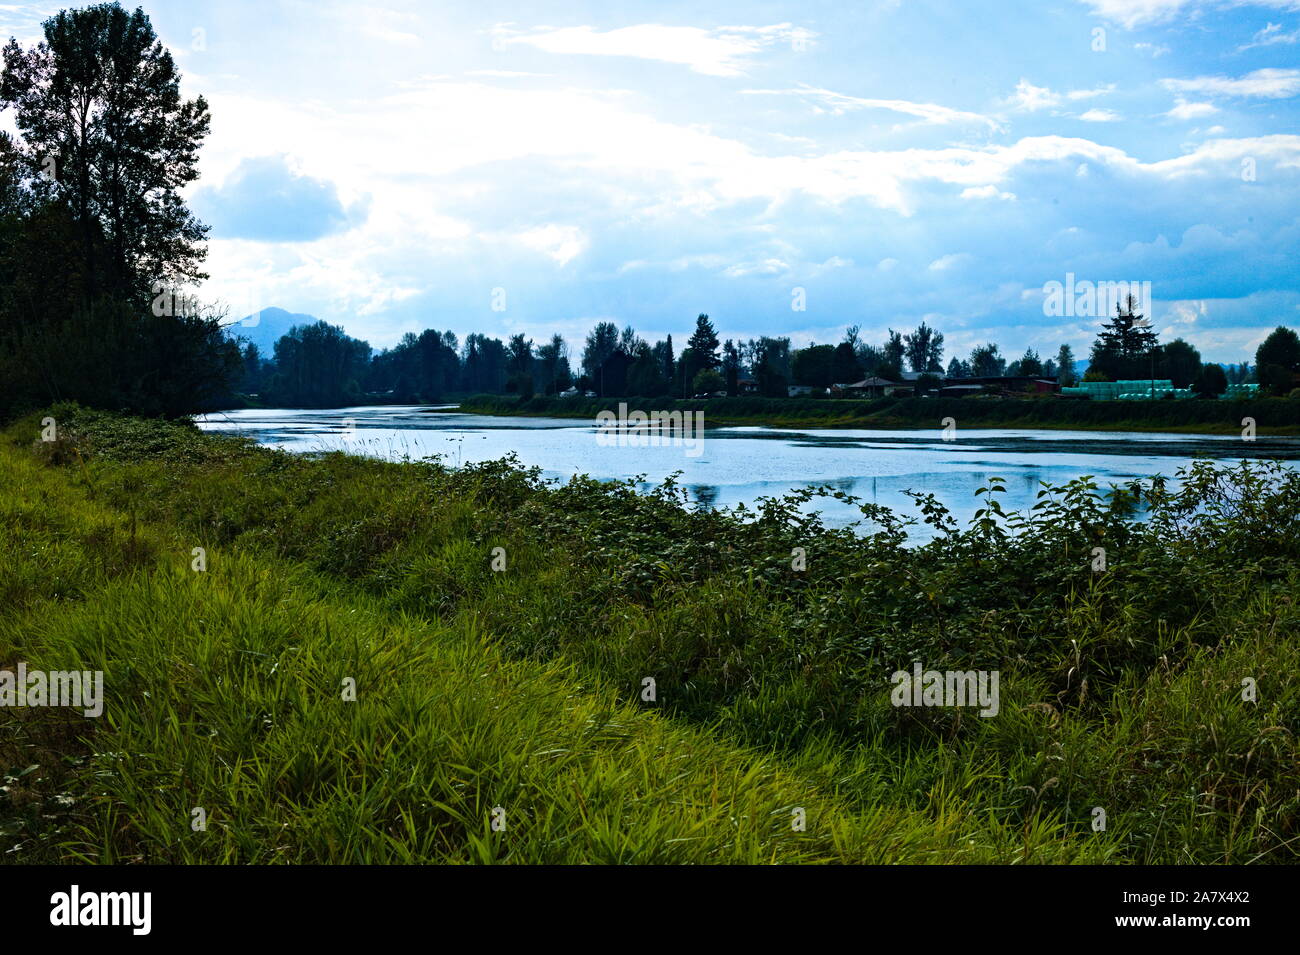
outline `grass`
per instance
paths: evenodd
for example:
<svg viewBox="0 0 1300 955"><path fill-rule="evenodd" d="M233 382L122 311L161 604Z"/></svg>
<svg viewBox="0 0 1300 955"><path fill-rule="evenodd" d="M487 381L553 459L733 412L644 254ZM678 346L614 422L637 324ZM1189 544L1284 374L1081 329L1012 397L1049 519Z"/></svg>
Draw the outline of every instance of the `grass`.
<svg viewBox="0 0 1300 955"><path fill-rule="evenodd" d="M993 488L982 524L906 549L896 520L863 504L878 532L861 536L824 528L783 499L744 514L687 512L671 483L650 495L581 479L553 488L508 461L450 469L437 462L388 463L337 454L299 458L189 428L62 408L59 442L36 443L39 416L10 426L0 449L0 665L104 671L107 703L99 720L57 708L0 710L0 828L9 862L124 862L1079 863L1286 863L1300 856L1300 530L1300 487L1275 472L1205 468L1178 496L1146 488L1152 522L1135 526L1083 484L1046 494L1033 517L1000 516ZM916 658L928 667L1001 670L1001 713L986 720L970 710L890 706L888 674ZM1098 540L1108 546L1109 571L1096 575L1087 563ZM808 571L791 572L791 547L806 547ZM1257 681L1258 702L1242 701L1243 678ZM193 548L206 548L207 571L191 570ZM1106 810L1106 830L1093 830L1093 807ZM491 569L495 547L504 548L506 569ZM206 812L207 830L192 829L196 807Z"/></svg>

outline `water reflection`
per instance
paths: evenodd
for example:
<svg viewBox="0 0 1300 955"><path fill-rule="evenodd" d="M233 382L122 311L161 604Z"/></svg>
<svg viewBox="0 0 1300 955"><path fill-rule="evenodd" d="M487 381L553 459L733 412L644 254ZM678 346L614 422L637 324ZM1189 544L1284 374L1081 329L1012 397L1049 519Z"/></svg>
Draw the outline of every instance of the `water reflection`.
<svg viewBox="0 0 1300 955"><path fill-rule="evenodd" d="M1300 438L1259 438L1251 444L1235 437L1099 432L965 430L956 442L943 442L938 428L888 432L858 429L826 431L742 427L705 430L702 455L691 457L680 447L600 447L594 421L492 417L407 407L382 406L323 410L242 410L207 417L201 427L243 433L264 444L300 452L342 450L392 459L439 455L452 466L516 455L521 464L539 467L546 478L561 481L580 473L603 481L643 476L646 490L675 474L693 502L703 507L727 507L812 486L828 485L834 490L916 517L918 511L906 491L931 493L964 524L979 505L974 492L995 475L1005 479L1007 491L1000 500L1007 511L1031 508L1043 480L1058 485L1086 473L1104 487L1158 474L1171 476L1198 454L1226 461L1262 457L1300 460ZM811 503L829 525L844 526L863 519L857 507L824 497ZM914 530L913 539L924 539L931 531L923 526Z"/></svg>

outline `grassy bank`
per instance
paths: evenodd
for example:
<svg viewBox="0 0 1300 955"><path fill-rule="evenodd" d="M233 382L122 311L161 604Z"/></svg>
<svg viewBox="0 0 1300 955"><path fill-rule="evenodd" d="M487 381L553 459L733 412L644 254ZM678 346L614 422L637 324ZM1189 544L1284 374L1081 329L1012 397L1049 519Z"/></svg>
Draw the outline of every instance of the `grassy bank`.
<svg viewBox="0 0 1300 955"><path fill-rule="evenodd" d="M910 549L894 516L862 503L879 532L865 537L825 528L796 509L802 494L741 514L685 511L672 484L644 497L627 485L576 480L555 489L506 461L449 470L435 463L388 463L336 455L295 457L179 426L112 417L59 408L60 440L43 444L36 417L10 426L0 447L0 665L104 671L106 711L97 719L58 709L0 709L0 827L12 861L289 862L365 861L550 862L1290 862L1300 856L1300 479L1256 465L1229 471L1202 464L1177 496L1148 487L1149 525L1128 523L1125 495L1106 503L1083 481L1046 495L1032 516L1002 516L995 486L976 525L957 529L933 500L927 511L942 533L931 545ZM889 674L918 660L928 668L999 670L1000 712L891 706ZM1258 702L1242 701L1242 679L1257 681ZM1107 570L1092 570L1095 546L1107 548ZM195 807L206 809L207 831L191 829ZM207 570L192 570L193 548L205 548Z"/></svg>
<svg viewBox="0 0 1300 955"><path fill-rule="evenodd" d="M1300 434L1300 400L1279 398L1225 401L1095 401L1042 398L1012 399L986 398L888 398L872 400L780 399L749 397L682 400L663 398L601 399L538 397L522 400L513 396L475 395L460 402L460 410L480 414L592 419L603 409L617 412L620 401L637 410L703 410L708 425L758 424L781 427L897 429L939 428L943 419L951 416L960 428L1018 428L1223 434L1241 434L1243 418L1254 418L1259 434Z"/></svg>

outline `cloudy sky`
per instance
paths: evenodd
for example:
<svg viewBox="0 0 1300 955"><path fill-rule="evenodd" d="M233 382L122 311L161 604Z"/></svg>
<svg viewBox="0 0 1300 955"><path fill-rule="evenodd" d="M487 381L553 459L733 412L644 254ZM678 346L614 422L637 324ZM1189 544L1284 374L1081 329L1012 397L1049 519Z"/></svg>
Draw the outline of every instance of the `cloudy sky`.
<svg viewBox="0 0 1300 955"><path fill-rule="evenodd" d="M1017 356L1027 345L1049 353L1067 341L1085 355L1096 321L1044 315L1046 281L1151 281L1157 330L1193 341L1210 360L1242 361L1273 326L1300 322L1300 0L1056 0L1010 4L1002 0L692 3L333 3L328 0L169 0L144 6L183 69L185 93L207 96L214 120L191 205L213 228L204 296L242 313L271 304L324 318L381 347L423 327L543 337L559 331L575 345L596 320L631 324L646 337L687 336L697 312L708 312L725 338L784 333L799 343L836 341L850 323L871 340L924 319L946 333L950 356L990 339ZM2 31L30 40L47 8L0 3Z"/></svg>

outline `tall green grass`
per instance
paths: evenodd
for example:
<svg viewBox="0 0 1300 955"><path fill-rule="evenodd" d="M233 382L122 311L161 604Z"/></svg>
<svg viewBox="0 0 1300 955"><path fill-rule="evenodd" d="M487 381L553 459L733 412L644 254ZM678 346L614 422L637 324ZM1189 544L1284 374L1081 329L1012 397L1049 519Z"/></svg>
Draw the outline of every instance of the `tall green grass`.
<svg viewBox="0 0 1300 955"><path fill-rule="evenodd" d="M179 427L60 409L63 441L33 447L34 419L12 426L3 452L0 661L105 670L109 689L106 716L96 721L53 711L1 711L0 764L12 778L0 807L11 860L79 859L114 861L1285 862L1298 857L1297 727L1300 711L1300 489L1281 471L1201 467L1178 495L1152 485L1142 491L1150 523L1133 524L1131 496L1104 498L1085 482L1045 494L1033 516L1000 516L995 488L979 524L955 529L932 501L929 513L946 530L926 548L906 548L896 517L862 504L874 534L828 530L799 509L799 495L746 513L688 512L671 483L652 494L580 479L552 488L508 461L453 469L436 462L396 464L340 455L299 458ZM888 674L918 658L929 667L1001 670L1001 714L890 706ZM207 547L209 571L190 571L191 548ZM1089 568L1096 544L1108 547L1108 572ZM1241 700L1242 678L1258 681L1258 703ZM193 808L209 812L207 832L190 830ZM791 571L794 546L808 551L807 571ZM344 678L357 680L357 702L340 699ZM807 831L791 828L794 806L806 810ZM492 548L505 548L506 570L492 571ZM505 809L506 830L490 828L494 807ZM642 700L644 678L656 680L657 700ZM1093 830L1093 808L1105 809L1107 830Z"/></svg>

